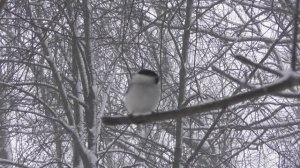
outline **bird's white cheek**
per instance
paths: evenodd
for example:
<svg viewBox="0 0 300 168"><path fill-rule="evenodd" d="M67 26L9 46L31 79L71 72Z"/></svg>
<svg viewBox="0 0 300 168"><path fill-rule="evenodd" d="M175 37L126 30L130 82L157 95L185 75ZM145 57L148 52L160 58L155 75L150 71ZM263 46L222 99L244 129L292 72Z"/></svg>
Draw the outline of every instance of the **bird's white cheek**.
<svg viewBox="0 0 300 168"><path fill-rule="evenodd" d="M142 84L152 84L154 82L154 78L152 77L147 76L143 75L140 75L138 74L134 76L131 82L133 83Z"/></svg>

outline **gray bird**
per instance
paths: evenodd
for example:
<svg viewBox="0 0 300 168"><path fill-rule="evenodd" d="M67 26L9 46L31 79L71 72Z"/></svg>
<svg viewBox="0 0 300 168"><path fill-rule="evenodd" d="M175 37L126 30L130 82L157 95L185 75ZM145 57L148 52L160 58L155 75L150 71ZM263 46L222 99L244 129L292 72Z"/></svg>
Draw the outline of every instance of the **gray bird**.
<svg viewBox="0 0 300 168"><path fill-rule="evenodd" d="M144 115L152 113L154 111L158 104L160 99L160 94L161 94L159 82L159 77L154 71L146 69L142 69L136 74L133 77L129 84L129 87L126 94L125 99L125 105L130 114L135 116L140 115Z"/></svg>

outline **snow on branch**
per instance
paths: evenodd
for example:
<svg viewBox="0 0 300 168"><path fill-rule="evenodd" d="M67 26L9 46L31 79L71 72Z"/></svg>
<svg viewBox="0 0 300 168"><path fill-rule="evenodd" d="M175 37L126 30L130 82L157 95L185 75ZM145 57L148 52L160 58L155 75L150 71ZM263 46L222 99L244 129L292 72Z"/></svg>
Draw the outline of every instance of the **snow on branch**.
<svg viewBox="0 0 300 168"><path fill-rule="evenodd" d="M176 119L206 112L214 110L222 109L235 104L251 99L278 92L287 88L298 85L300 84L300 75L298 75L292 71L288 71L283 73L283 77L278 79L278 80L271 84L246 92L229 97L220 100L207 102L194 106L183 108L181 109L149 114L150 115L136 116L118 116L116 117L106 116L102 118L102 122L107 125L133 124L139 124L152 122L172 119Z"/></svg>

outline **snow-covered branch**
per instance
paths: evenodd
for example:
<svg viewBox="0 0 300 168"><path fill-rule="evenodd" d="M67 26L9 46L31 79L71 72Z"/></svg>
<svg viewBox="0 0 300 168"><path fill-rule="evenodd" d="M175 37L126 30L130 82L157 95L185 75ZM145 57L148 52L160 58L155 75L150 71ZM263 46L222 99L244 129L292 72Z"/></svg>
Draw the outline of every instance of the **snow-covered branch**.
<svg viewBox="0 0 300 168"><path fill-rule="evenodd" d="M291 71L287 71L283 77L271 84L243 93L235 95L230 97L215 101L207 102L199 105L183 108L179 110L173 110L162 112L157 113L153 113L149 115L137 116L133 116L111 117L103 117L102 119L103 123L108 125L131 124L138 124L159 121L171 119L175 119L190 116L195 114L199 114L213 110L216 110L228 107L235 104L255 98L270 94L275 93L299 84L300 80L300 76L295 73Z"/></svg>
<svg viewBox="0 0 300 168"><path fill-rule="evenodd" d="M0 165L11 165L16 167L25 168L30 168L22 164L11 161L6 159L1 159L0 157Z"/></svg>

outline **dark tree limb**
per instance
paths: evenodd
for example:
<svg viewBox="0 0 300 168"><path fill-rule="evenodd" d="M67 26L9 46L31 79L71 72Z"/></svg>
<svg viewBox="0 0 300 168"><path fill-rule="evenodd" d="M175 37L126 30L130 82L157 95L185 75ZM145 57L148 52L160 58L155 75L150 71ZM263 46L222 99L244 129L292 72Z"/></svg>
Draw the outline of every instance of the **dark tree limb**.
<svg viewBox="0 0 300 168"><path fill-rule="evenodd" d="M152 122L172 119L176 119L206 112L213 110L217 110L225 108L229 106L255 98L258 98L262 96L278 92L293 86L300 85L300 76L295 73L291 71L289 71L284 74L284 76L273 83L244 93L239 94L220 100L208 102L199 105L183 108L179 110L173 110L146 115L140 116L131 116L109 117L103 117L102 122L107 125L133 124L139 124Z"/></svg>
<svg viewBox="0 0 300 168"><path fill-rule="evenodd" d="M300 0L296 0L295 10L294 15L294 24L293 41L293 46L291 56L292 56L291 61L291 69L295 71L296 70L297 56L297 47L298 49L297 44L298 29L298 25L299 15L298 17L299 11L299 6Z"/></svg>

